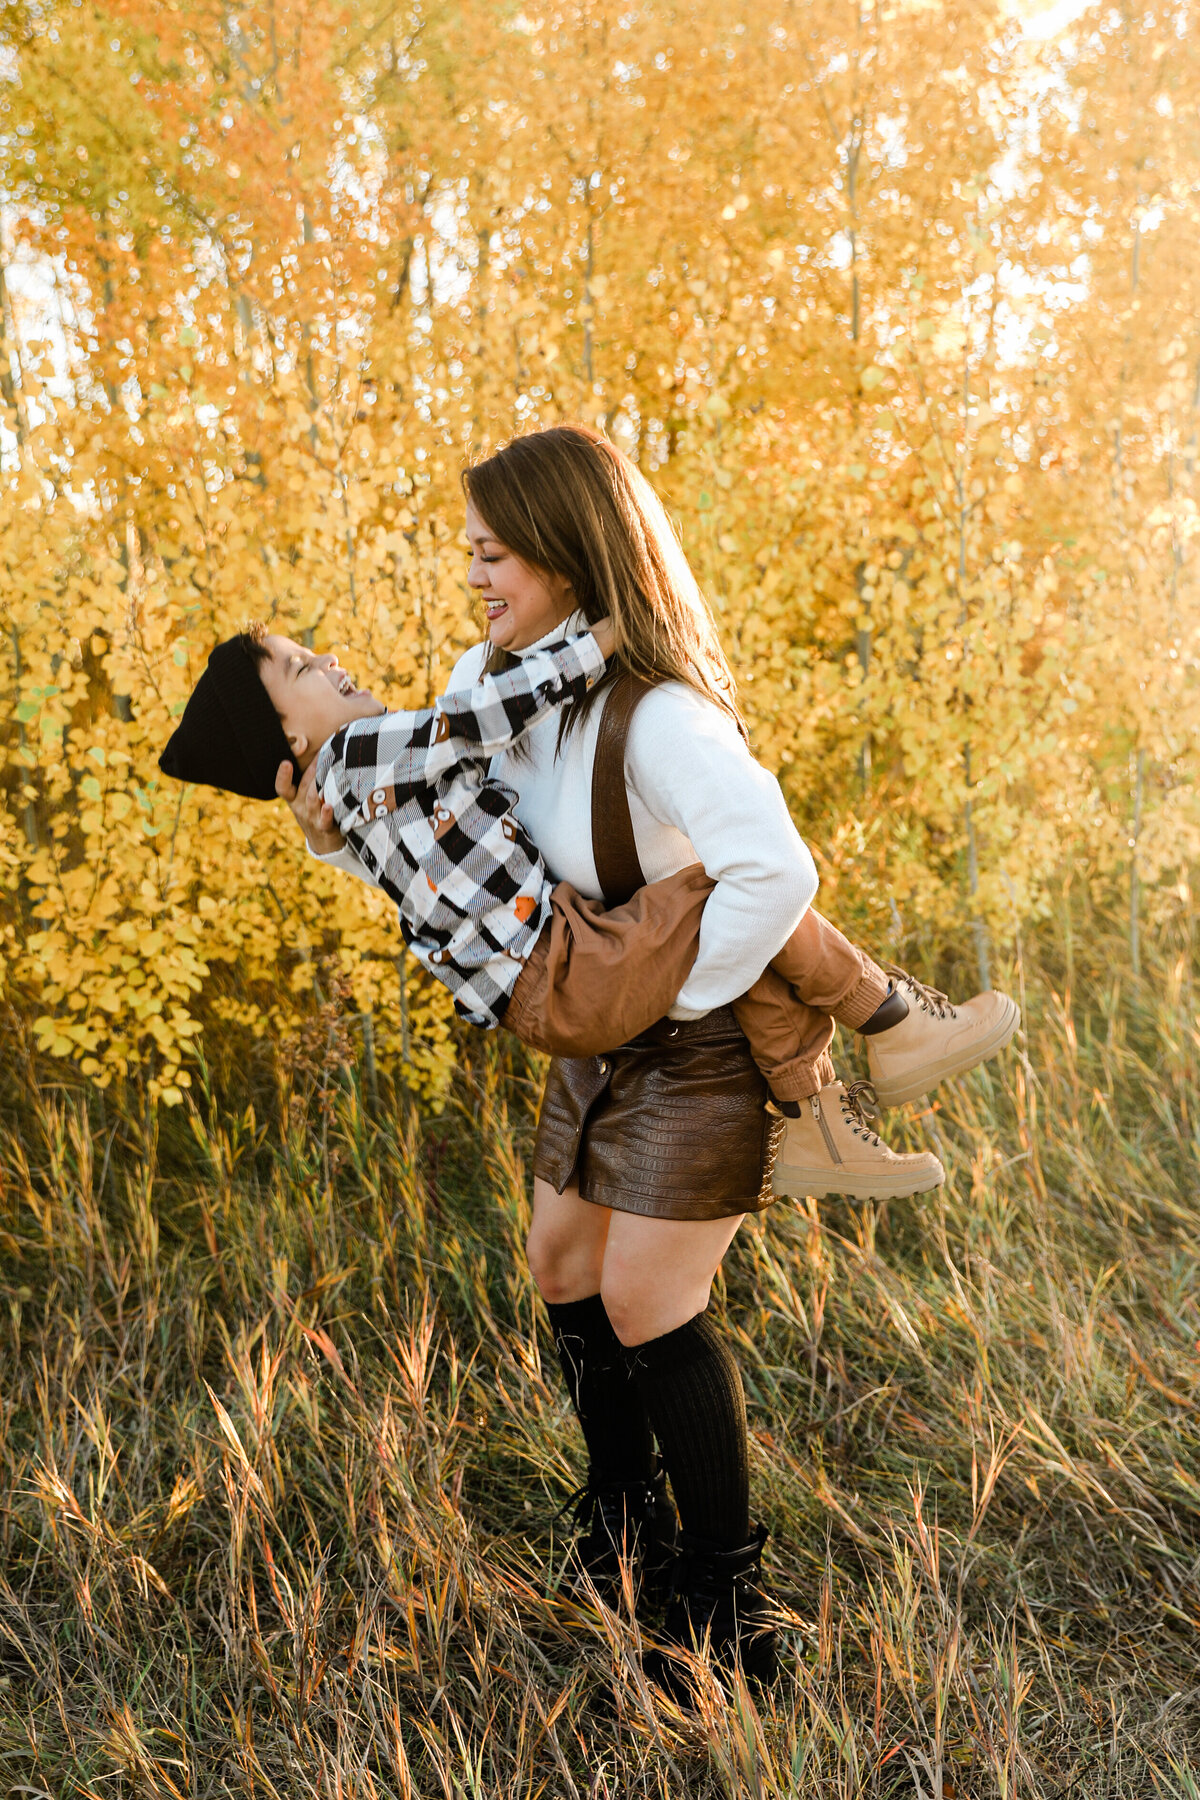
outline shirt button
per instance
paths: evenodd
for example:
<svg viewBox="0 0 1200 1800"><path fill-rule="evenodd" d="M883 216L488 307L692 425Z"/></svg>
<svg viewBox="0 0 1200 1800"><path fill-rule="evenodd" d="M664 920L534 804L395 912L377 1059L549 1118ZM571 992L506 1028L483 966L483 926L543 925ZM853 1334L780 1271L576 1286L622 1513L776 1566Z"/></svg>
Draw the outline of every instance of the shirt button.
<svg viewBox="0 0 1200 1800"><path fill-rule="evenodd" d="M601 1059L598 1066L601 1074L607 1074L609 1070L609 1065L607 1061L603 1059Z"/></svg>

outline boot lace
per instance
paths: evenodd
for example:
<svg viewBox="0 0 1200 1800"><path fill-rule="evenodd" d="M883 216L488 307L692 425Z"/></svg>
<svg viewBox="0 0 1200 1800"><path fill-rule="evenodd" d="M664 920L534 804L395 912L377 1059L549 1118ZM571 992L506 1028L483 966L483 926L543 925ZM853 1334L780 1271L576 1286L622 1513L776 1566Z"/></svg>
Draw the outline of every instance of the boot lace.
<svg viewBox="0 0 1200 1800"><path fill-rule="evenodd" d="M956 1018L957 1014L947 995L921 982L906 971L894 965L885 964L885 972L904 989L906 999L912 1000L922 1010L938 1018Z"/></svg>
<svg viewBox="0 0 1200 1800"><path fill-rule="evenodd" d="M585 1482L568 1497L555 1516L555 1525L570 1512L573 1540L568 1561L574 1572L567 1577L567 1587L581 1593L581 1578L593 1584L606 1602L616 1608L623 1593L622 1562L630 1560L636 1588L640 1586L642 1597L656 1604L663 1600L674 1562L677 1525L673 1507L666 1499L665 1481L660 1470L647 1480L615 1485Z"/></svg>
<svg viewBox="0 0 1200 1800"><path fill-rule="evenodd" d="M556 1523L569 1512L577 1539L610 1545L615 1552L622 1540L635 1542L652 1508L656 1492L651 1481L603 1486L587 1481L569 1495L553 1516Z"/></svg>
<svg viewBox="0 0 1200 1800"><path fill-rule="evenodd" d="M846 1084L839 1098L843 1115L852 1132L865 1138L867 1142L876 1147L882 1147L879 1137L869 1126L869 1121L880 1116L876 1091L872 1083L865 1079L858 1079Z"/></svg>

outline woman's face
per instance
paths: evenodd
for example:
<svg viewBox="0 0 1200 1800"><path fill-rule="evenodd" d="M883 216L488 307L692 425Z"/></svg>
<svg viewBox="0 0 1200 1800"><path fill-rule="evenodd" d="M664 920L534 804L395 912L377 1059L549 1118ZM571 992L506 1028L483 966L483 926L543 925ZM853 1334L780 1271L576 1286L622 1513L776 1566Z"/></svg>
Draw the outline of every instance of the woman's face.
<svg viewBox="0 0 1200 1800"><path fill-rule="evenodd" d="M496 647L515 652L529 647L566 619L575 608L574 594L564 577L531 569L502 544L468 501L465 530L473 554L467 582L481 596L487 613L489 641Z"/></svg>

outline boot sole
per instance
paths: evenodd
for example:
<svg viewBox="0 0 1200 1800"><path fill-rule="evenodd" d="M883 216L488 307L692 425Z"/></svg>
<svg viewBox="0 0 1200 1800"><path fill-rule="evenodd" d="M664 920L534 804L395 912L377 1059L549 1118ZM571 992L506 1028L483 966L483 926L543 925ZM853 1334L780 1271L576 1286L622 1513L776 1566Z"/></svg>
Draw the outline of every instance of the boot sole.
<svg viewBox="0 0 1200 1800"><path fill-rule="evenodd" d="M883 1179L877 1175L844 1173L790 1166L775 1170L772 1179L773 1191L777 1197L821 1197L839 1195L857 1199L898 1199L929 1191L945 1183L945 1173L941 1163L934 1159L935 1168L918 1175Z"/></svg>
<svg viewBox="0 0 1200 1800"><path fill-rule="evenodd" d="M972 1046L930 1065L919 1075L890 1081L885 1077L871 1077L878 1101L883 1106L894 1107L926 1096L931 1089L945 1080L968 1072L996 1054L1009 1043L1020 1025L1020 1008L1006 996L1008 1009L987 1037L976 1041Z"/></svg>

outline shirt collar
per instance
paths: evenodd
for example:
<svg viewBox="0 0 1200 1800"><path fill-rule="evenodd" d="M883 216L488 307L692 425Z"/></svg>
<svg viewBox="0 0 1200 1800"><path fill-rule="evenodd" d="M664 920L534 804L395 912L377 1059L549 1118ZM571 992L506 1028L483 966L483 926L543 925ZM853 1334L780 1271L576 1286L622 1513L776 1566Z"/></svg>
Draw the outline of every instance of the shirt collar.
<svg viewBox="0 0 1200 1800"><path fill-rule="evenodd" d="M570 637L582 634L588 630L588 622L583 609L578 609L565 620L561 621L541 638L532 644L510 653L521 659L534 653L559 644Z"/></svg>

